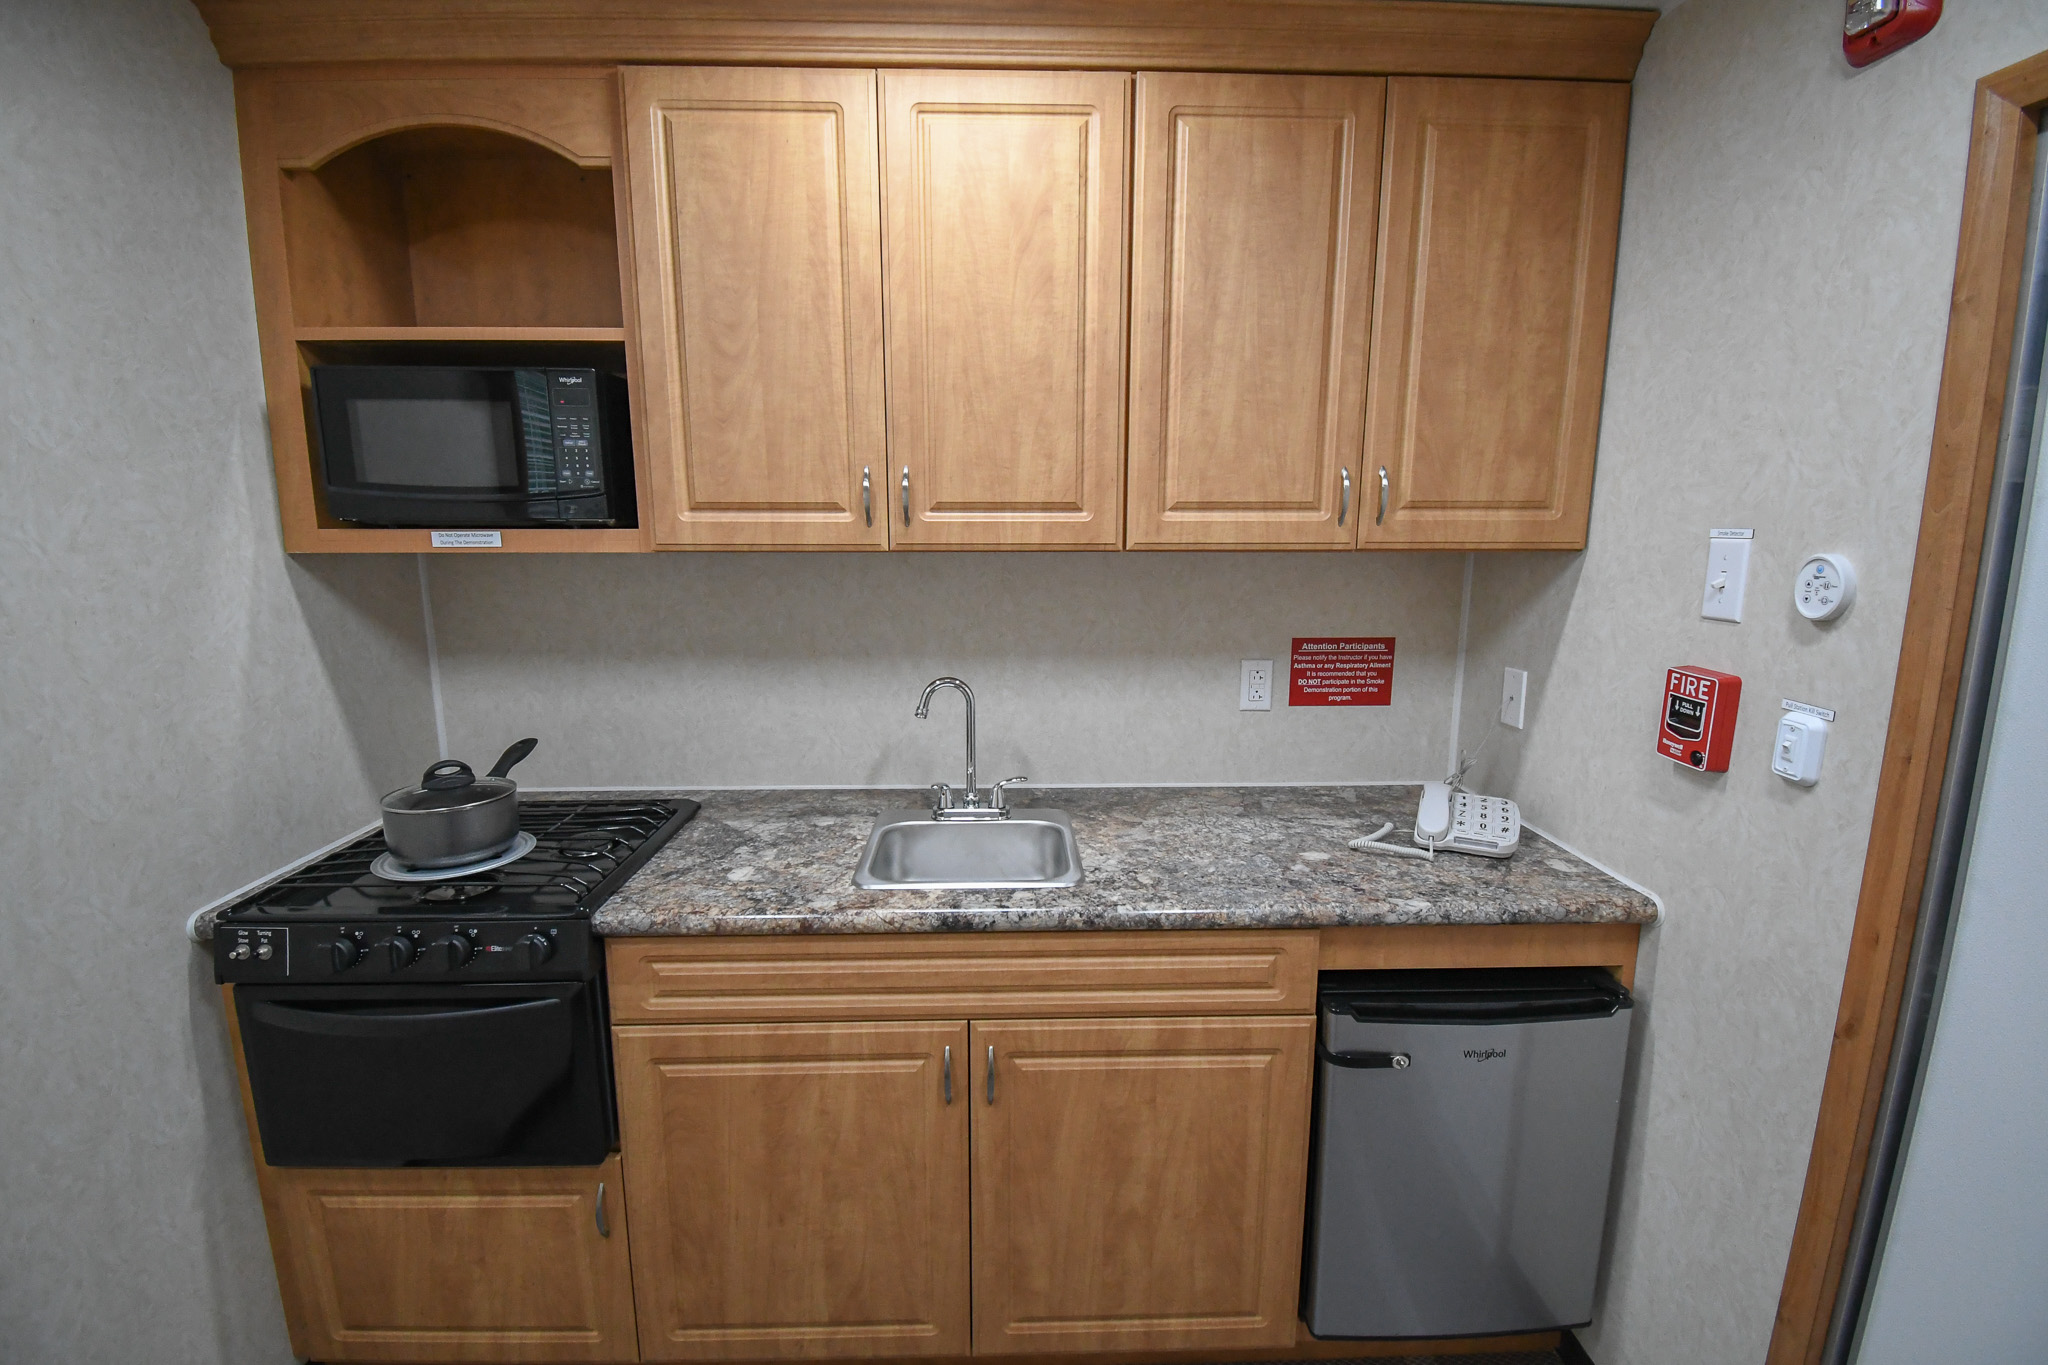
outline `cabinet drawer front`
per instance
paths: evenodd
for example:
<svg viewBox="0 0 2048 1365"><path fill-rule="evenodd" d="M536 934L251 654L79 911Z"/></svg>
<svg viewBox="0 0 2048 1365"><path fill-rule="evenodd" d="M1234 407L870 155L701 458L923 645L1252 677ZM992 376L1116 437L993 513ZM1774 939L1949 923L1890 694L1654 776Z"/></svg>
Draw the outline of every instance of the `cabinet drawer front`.
<svg viewBox="0 0 2048 1365"><path fill-rule="evenodd" d="M1001 934L613 940L607 946L613 1019L620 1022L1072 1016L1313 1013L1318 938L1313 931L1197 931L1176 933Z"/></svg>
<svg viewBox="0 0 2048 1365"><path fill-rule="evenodd" d="M339 1361L613 1361L637 1355L619 1157L596 1168L269 1170L273 1239L296 1339L318 1359ZM609 1236L600 1231L597 1204L600 1182L605 1186L604 1217Z"/></svg>

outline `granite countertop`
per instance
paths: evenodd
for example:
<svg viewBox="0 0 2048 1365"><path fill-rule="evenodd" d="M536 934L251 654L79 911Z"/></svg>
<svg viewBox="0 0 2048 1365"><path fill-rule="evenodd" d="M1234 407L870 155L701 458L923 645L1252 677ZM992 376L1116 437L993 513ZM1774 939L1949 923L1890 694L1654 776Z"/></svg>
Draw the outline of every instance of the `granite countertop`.
<svg viewBox="0 0 2048 1365"><path fill-rule="evenodd" d="M858 890L851 876L878 813L920 806L924 794L900 789L683 792L702 803L702 812L593 916L595 931L608 936L1190 928L1283 928L1410 924L1645 923L1657 917L1652 900L1525 828L1520 850L1506 861L1448 853L1428 862L1352 850L1346 842L1392 820L1399 831L1411 826L1420 788L1389 786L1025 789L1014 793L1014 808L1051 807L1069 813L1086 879L1068 889L910 892Z"/></svg>

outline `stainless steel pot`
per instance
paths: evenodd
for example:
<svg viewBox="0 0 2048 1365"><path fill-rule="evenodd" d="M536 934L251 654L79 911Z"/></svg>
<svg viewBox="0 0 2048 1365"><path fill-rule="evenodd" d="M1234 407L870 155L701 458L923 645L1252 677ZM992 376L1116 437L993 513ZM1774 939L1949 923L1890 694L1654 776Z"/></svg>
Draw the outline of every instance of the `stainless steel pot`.
<svg viewBox="0 0 2048 1365"><path fill-rule="evenodd" d="M506 774L531 753L538 740L527 737L509 747L486 776L479 779L465 762L444 759L427 768L419 785L390 791L382 799L382 827L387 846L399 861L416 870L453 867L488 859L508 849L519 834L517 786Z"/></svg>

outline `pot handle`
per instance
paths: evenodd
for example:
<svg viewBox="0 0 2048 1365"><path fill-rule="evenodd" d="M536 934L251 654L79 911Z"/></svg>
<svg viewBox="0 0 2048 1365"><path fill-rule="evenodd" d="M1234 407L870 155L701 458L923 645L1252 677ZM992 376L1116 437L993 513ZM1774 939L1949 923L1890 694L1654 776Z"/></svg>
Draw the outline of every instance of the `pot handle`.
<svg viewBox="0 0 2048 1365"><path fill-rule="evenodd" d="M472 785L476 780L472 769L466 763L459 760L444 759L430 766L423 774L420 785L429 791L453 790Z"/></svg>
<svg viewBox="0 0 2048 1365"><path fill-rule="evenodd" d="M531 754L538 744L537 738L526 738L517 741L506 750L499 758L487 775L492 778L505 778L513 767Z"/></svg>

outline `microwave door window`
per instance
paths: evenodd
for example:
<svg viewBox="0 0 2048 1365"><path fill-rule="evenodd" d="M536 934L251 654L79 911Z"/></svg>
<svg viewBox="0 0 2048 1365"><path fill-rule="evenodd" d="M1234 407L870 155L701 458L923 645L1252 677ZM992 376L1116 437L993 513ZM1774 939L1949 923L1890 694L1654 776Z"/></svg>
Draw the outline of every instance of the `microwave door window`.
<svg viewBox="0 0 2048 1365"><path fill-rule="evenodd" d="M350 442L358 481L365 486L517 493L521 485L511 404L498 399L351 397L347 401Z"/></svg>

